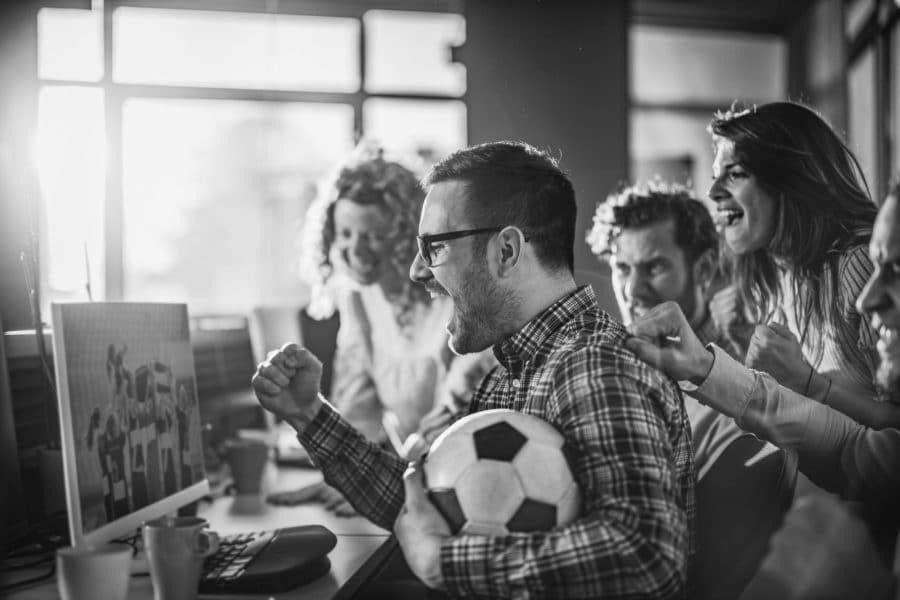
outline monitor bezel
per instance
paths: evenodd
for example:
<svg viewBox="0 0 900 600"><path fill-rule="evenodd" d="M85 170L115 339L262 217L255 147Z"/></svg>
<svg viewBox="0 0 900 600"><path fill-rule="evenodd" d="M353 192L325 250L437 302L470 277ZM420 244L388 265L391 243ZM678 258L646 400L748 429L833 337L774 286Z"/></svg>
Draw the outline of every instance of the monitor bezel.
<svg viewBox="0 0 900 600"><path fill-rule="evenodd" d="M172 513L184 506L209 494L209 484L205 473L200 481L186 488L86 533L83 529L81 498L79 493L75 441L72 420L67 363L64 350L65 344L63 329L61 325L63 307L74 303L51 303L52 342L57 388L66 501L71 545L77 547L100 545L136 532L144 521ZM161 303L141 303L111 302L106 304L163 304L167 306L181 306L187 314L187 306L183 304ZM185 314L185 323L189 322Z"/></svg>

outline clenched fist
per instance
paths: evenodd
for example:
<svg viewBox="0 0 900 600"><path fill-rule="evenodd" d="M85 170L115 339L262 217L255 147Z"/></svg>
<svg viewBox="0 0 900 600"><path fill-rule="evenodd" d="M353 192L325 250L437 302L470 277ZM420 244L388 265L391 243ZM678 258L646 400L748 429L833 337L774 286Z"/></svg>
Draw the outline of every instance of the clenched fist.
<svg viewBox="0 0 900 600"><path fill-rule="evenodd" d="M312 353L294 343L287 343L279 350L270 352L266 360L259 364L251 382L252 387L261 405L299 430L312 421L323 404L319 394L322 364Z"/></svg>
<svg viewBox="0 0 900 600"><path fill-rule="evenodd" d="M805 361L800 343L786 326L776 323L768 325L757 325L751 339L745 361L747 367L768 373L782 385L800 394L806 394L811 371L810 365Z"/></svg>

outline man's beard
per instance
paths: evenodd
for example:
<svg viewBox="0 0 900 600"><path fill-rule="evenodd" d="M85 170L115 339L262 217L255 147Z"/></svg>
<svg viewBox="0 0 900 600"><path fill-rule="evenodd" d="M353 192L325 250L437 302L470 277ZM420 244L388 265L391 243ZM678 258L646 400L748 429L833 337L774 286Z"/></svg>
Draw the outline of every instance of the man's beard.
<svg viewBox="0 0 900 600"><path fill-rule="evenodd" d="M479 352L497 343L505 337L504 333L508 328L514 317L515 310L519 303L510 292L502 289L488 274L486 266L478 265L472 267L466 274L460 296L466 298L465 303L458 298L454 299L454 313L455 329L449 342L451 350L458 355Z"/></svg>
<svg viewBox="0 0 900 600"><path fill-rule="evenodd" d="M900 403L900 369L900 365L896 365L890 360L882 358L878 366L876 373L876 380L881 392L894 402Z"/></svg>

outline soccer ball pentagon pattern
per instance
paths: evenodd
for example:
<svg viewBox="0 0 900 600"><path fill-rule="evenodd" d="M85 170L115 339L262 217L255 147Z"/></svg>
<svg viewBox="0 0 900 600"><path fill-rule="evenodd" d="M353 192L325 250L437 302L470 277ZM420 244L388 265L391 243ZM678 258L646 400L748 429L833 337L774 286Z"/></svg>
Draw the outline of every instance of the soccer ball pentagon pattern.
<svg viewBox="0 0 900 600"><path fill-rule="evenodd" d="M512 532L545 531L571 522L580 514L581 500L579 488L574 480L563 450L564 439L558 431L542 419L513 410L495 409L475 413L457 421L435 440L424 460L424 481L427 495L448 523L452 532L483 535L506 535Z"/></svg>

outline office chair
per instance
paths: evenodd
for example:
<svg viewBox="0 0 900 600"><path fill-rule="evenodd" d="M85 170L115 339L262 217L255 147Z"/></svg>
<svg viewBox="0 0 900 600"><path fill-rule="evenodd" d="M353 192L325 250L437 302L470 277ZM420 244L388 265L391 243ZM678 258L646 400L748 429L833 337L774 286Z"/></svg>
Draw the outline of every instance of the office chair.
<svg viewBox="0 0 900 600"><path fill-rule="evenodd" d="M722 600L738 598L759 567L767 551L770 539L779 527L792 502L797 476L797 454L789 450L777 450L749 433L734 439L696 485L697 510L696 531L697 550L689 577L690 596L699 600Z"/></svg>

